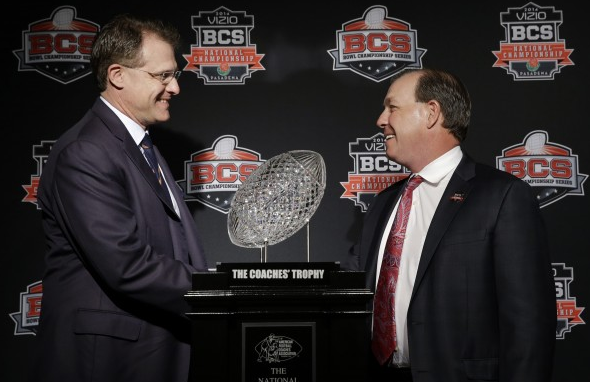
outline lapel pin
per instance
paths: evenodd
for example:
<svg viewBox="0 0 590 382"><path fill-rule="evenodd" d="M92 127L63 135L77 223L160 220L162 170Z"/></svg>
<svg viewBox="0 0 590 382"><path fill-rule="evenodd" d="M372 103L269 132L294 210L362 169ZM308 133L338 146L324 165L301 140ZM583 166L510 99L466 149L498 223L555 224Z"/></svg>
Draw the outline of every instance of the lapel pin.
<svg viewBox="0 0 590 382"><path fill-rule="evenodd" d="M451 201L456 202L463 202L465 198L465 194L462 192L455 192L450 198Z"/></svg>

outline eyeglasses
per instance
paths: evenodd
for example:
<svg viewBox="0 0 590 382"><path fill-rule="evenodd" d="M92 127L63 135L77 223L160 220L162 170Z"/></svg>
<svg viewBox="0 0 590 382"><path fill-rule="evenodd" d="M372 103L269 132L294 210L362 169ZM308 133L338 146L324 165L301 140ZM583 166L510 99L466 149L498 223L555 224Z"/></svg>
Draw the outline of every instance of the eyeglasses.
<svg viewBox="0 0 590 382"><path fill-rule="evenodd" d="M154 73L150 72L137 68L131 67L124 65L120 64L124 67L144 72L148 74L154 78L159 80L162 84L166 85L170 83L171 82L173 78L178 80L178 79L182 73L183 72L178 70L176 71L166 71L158 73Z"/></svg>

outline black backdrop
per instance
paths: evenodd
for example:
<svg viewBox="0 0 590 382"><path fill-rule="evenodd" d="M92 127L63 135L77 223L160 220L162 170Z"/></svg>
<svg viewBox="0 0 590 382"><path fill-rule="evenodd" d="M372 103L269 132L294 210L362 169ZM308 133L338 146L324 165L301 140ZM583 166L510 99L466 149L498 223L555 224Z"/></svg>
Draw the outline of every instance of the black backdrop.
<svg viewBox="0 0 590 382"><path fill-rule="evenodd" d="M203 191L188 194L188 200L201 231L211 267L218 262L259 262L260 250L233 245L227 233L227 212L206 196L230 198L240 182L228 182L240 162L225 158L210 162L194 160L193 156L211 151L220 138L231 138L238 149L258 156L260 162L290 150L311 150L322 154L327 172L326 192L310 224L310 255L312 261L341 261L357 234L366 205L376 189L406 174L401 168L383 166L379 129L375 126L391 74L405 65L442 67L459 74L470 90L473 102L472 125L464 148L475 159L518 174L537 187L548 228L555 274L558 321L554 382L586 380L590 374L586 312L590 291L588 216L590 211L585 189L590 159L586 88L590 83L587 17L572 0L535 3L512 1L449 3L343 1L324 4L249 2L193 2L150 4L59 3L49 0L41 5L21 1L5 20L4 51L5 100L7 104L2 168L5 175L3 252L0 262L2 303L0 380L24 381L35 334L45 246L35 196L35 183L41 173L44 156L61 133L78 120L94 102L97 92L84 55L84 37L121 11L154 15L175 23L183 34L183 56L202 51L208 31L239 30L238 35L220 34L209 46L228 60L231 55L220 44L233 37L245 36L241 52L253 59L244 67L218 65L210 69L198 66L191 70L212 70L209 80L185 67L189 61L179 55L181 94L171 102L172 120L153 129L154 140L170 164L177 181L184 186L196 175L186 169L229 164L228 178L213 180L225 183L224 194L202 182ZM400 55L394 68L373 79L375 62L358 52L352 67L329 54L337 49L345 25L363 19L367 10L379 6L386 10L385 19L403 23L413 45L414 62ZM268 248L268 261L306 261L306 232L304 228L286 240ZM520 54L539 59L498 61L495 53L523 42ZM40 39L44 32L56 40L56 52L44 52L48 41ZM74 23L59 24L58 10L61 16L72 16ZM55 29L46 26L47 20L62 26ZM384 40L377 39L374 48L380 50ZM383 27L370 33L390 33ZM391 64L391 58L378 64ZM364 186L362 193L353 186Z"/></svg>

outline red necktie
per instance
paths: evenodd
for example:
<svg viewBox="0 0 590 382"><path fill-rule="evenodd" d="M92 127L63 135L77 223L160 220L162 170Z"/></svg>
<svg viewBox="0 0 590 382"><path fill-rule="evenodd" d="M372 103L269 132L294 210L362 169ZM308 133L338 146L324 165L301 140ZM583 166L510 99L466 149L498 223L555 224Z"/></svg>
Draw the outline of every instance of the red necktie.
<svg viewBox="0 0 590 382"><path fill-rule="evenodd" d="M383 257L377 286L374 301L373 324L372 351L381 365L389 359L396 348L396 339L395 316L394 308L395 304L394 298L402 250L406 232L406 228L412 203L412 191L424 180L419 176L414 176L408 182L400 200L395 219L387 241Z"/></svg>

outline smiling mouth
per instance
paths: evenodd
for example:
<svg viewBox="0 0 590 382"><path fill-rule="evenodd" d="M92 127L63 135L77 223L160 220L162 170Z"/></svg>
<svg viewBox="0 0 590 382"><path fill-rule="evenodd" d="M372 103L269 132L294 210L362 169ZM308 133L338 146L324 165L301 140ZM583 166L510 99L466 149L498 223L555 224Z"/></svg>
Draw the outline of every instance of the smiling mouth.
<svg viewBox="0 0 590 382"><path fill-rule="evenodd" d="M389 140L390 139L395 138L395 134L390 134L385 136L385 141Z"/></svg>

